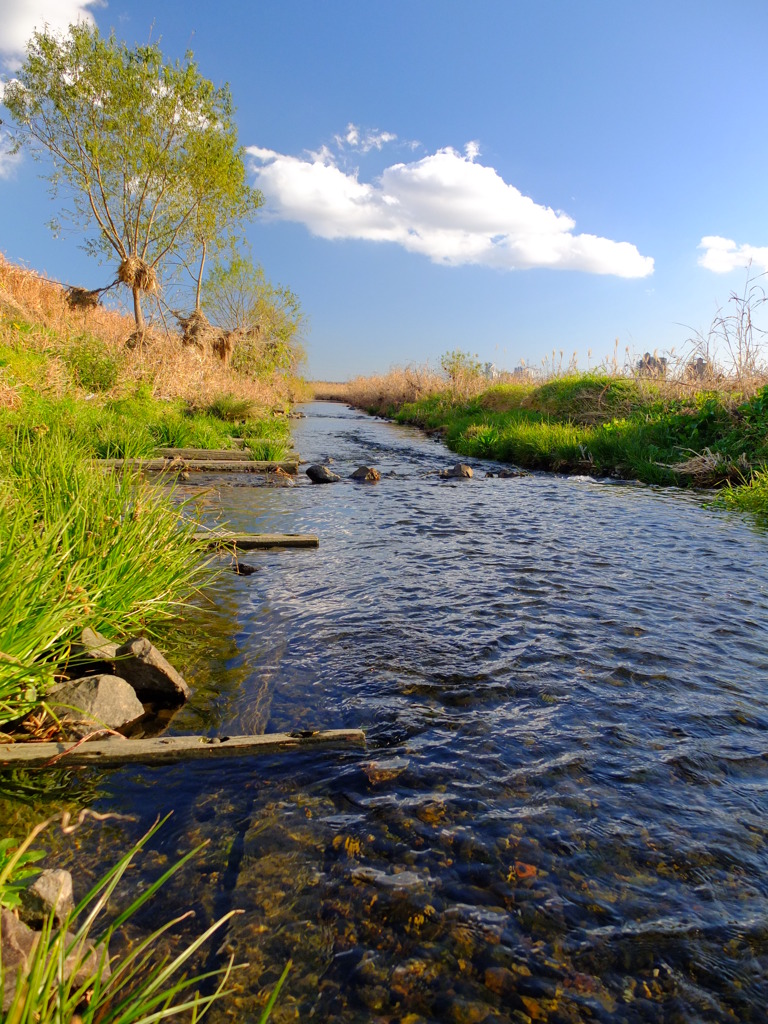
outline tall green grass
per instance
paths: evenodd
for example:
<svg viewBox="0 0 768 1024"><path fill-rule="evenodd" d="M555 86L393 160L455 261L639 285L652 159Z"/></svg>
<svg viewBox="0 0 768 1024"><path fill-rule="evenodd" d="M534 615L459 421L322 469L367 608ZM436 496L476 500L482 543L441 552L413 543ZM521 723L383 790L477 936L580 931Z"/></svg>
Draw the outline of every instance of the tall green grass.
<svg viewBox="0 0 768 1024"><path fill-rule="evenodd" d="M139 631L156 635L161 624L178 614L186 599L215 576L212 565L203 561L194 546L184 540L195 528L188 507L176 505L168 494L128 474L118 475L94 470L83 448L61 429L16 432L0 463L0 578L4 581L0 594L0 727L19 717L42 701L57 672L68 659L73 639L86 623L115 638Z"/></svg>

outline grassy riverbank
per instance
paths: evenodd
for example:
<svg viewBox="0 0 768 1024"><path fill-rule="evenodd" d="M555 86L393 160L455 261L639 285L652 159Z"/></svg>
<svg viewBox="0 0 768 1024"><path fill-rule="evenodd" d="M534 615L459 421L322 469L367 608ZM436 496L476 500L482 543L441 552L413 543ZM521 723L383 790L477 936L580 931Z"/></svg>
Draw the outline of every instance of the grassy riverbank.
<svg viewBox="0 0 768 1024"><path fill-rule="evenodd" d="M194 527L194 508L177 502L170 493L136 476L107 474L92 465L94 457L152 456L165 447L228 448L240 437L256 459L282 459L291 444L284 412L301 389L300 383L284 374L258 375L236 371L197 346L183 345L179 334L158 331L140 350L126 347L134 322L102 307L71 308L62 287L0 259L0 568L4 585L0 598L0 731L7 730L40 704L69 659L73 643L86 624L117 641L139 633L158 636L202 587L210 586L218 572L184 538Z"/></svg>
<svg viewBox="0 0 768 1024"><path fill-rule="evenodd" d="M454 379L428 370L410 370L372 378L358 378L334 392L331 384L318 387L317 396L342 398L355 406L439 433L450 448L462 456L495 459L531 469L635 479L654 484L722 487L720 501L768 520L768 382L756 376L751 381L722 377L706 381L674 380L601 373L570 373L547 380L513 379L491 384L479 374L465 373Z"/></svg>

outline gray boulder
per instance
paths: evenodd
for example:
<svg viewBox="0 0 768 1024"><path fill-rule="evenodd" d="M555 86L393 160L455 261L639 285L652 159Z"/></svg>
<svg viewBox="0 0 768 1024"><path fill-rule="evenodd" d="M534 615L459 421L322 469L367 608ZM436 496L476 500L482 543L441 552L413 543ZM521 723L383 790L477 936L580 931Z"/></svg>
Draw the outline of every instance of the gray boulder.
<svg viewBox="0 0 768 1024"><path fill-rule="evenodd" d="M306 473L312 483L317 484L338 482L341 479L340 476L332 472L327 466L316 464L308 467Z"/></svg>
<svg viewBox="0 0 768 1024"><path fill-rule="evenodd" d="M373 482L381 480L381 476L378 470L372 467L360 466L351 474L350 479L363 482Z"/></svg>
<svg viewBox="0 0 768 1024"><path fill-rule="evenodd" d="M52 912L59 923L74 909L73 886L71 873L63 869L48 869L43 871L35 881L20 893L22 917L27 924L41 924Z"/></svg>
<svg viewBox="0 0 768 1024"><path fill-rule="evenodd" d="M115 672L128 682L142 700L158 700L172 704L184 703L189 697L191 691L182 676L145 637L131 639L115 651Z"/></svg>
<svg viewBox="0 0 768 1024"><path fill-rule="evenodd" d="M85 677L67 683L51 692L49 702L52 709L69 730L81 736L102 728L119 729L144 715L144 708L132 686L123 679L116 676L103 674Z"/></svg>
<svg viewBox="0 0 768 1024"><path fill-rule="evenodd" d="M474 477L472 468L468 465L460 463L456 463L453 467L440 471L440 477L457 479Z"/></svg>

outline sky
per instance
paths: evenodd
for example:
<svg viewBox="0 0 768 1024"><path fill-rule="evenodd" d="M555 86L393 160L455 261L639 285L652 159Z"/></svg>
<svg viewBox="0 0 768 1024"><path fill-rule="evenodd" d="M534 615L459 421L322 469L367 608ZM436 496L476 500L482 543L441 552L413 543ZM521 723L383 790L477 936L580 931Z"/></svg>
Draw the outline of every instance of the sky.
<svg viewBox="0 0 768 1024"><path fill-rule="evenodd" d="M0 69L11 78L34 26L61 29L81 18L133 45L157 40L169 60L193 50L202 75L231 89L250 179L264 194L266 204L244 233L268 278L297 292L307 319L308 378L338 380L409 364L439 364L441 355L456 348L503 369L571 361L593 366L617 354L686 354L697 331L706 333L715 315L734 309L729 297L768 269L768 132L766 126L768 3L763 0L552 0L222 0L215 4L193 0L0 0ZM10 156L0 126L0 253L56 280L91 288L109 283L115 272L84 254L74 229L54 238L47 226L59 210L30 155Z"/></svg>

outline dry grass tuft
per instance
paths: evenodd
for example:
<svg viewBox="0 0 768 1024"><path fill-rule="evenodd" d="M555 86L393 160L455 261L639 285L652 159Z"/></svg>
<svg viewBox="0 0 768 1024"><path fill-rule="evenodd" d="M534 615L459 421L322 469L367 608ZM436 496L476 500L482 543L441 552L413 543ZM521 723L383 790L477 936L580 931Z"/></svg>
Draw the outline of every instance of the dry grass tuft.
<svg viewBox="0 0 768 1024"><path fill-rule="evenodd" d="M81 308L82 309L91 308L99 306L101 290L89 290L75 286L71 286L65 290L66 301L71 309Z"/></svg>
<svg viewBox="0 0 768 1024"><path fill-rule="evenodd" d="M201 310L193 310L187 317L180 314L175 314L182 331L182 344L186 346L194 346L202 351L218 332Z"/></svg>
<svg viewBox="0 0 768 1024"><path fill-rule="evenodd" d="M708 447L700 453L692 452L690 457L673 464L657 463L687 479L697 487L719 487L726 483L743 483L751 474L750 464L744 455L734 462L722 453L712 452Z"/></svg>
<svg viewBox="0 0 768 1024"><path fill-rule="evenodd" d="M158 292L158 281L155 269L138 256L129 256L121 262L117 274L117 280L128 287L145 293L154 294Z"/></svg>

